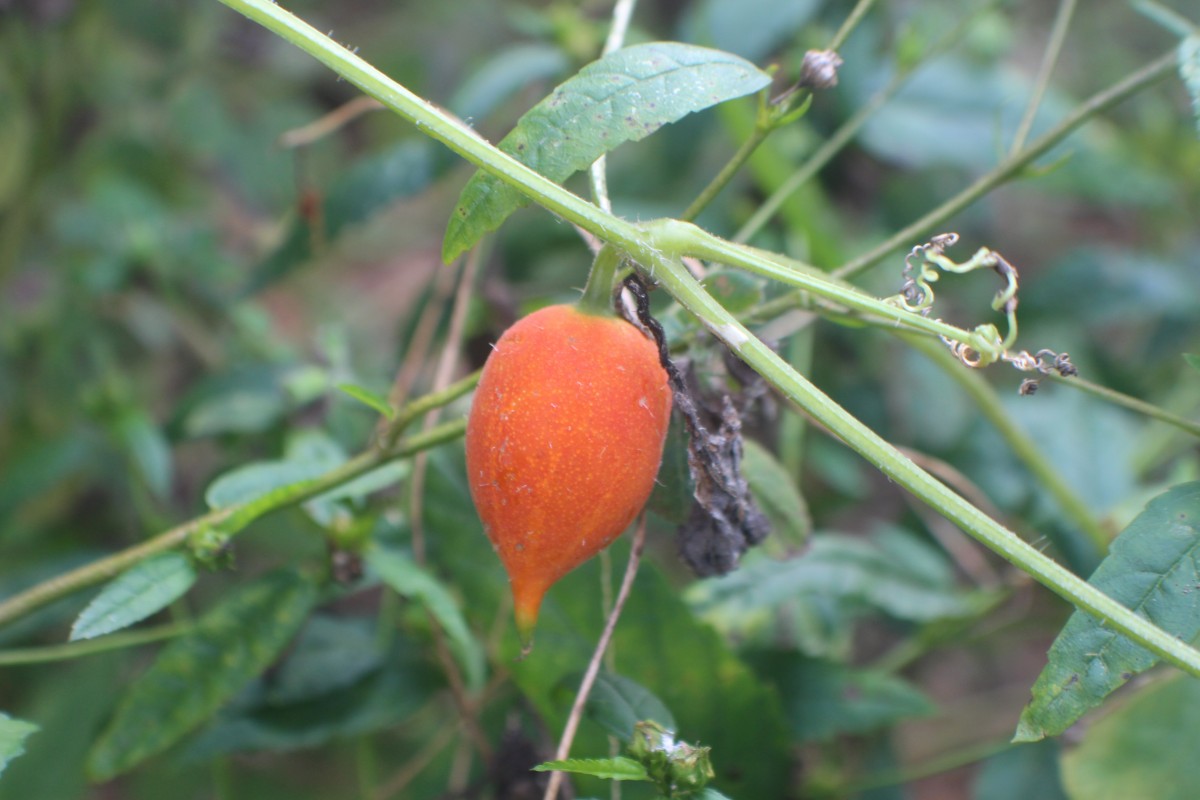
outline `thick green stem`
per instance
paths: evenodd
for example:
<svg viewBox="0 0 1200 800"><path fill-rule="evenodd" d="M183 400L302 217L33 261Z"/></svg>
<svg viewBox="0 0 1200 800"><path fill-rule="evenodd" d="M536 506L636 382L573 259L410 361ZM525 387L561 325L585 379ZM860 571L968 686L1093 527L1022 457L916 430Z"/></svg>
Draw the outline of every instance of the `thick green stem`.
<svg viewBox="0 0 1200 800"><path fill-rule="evenodd" d="M613 246L605 245L599 252L594 259L583 294L578 304L580 310L584 313L599 316L614 316L613 298L615 279L625 255Z"/></svg>
<svg viewBox="0 0 1200 800"><path fill-rule="evenodd" d="M677 259L721 240L700 234L695 226L668 220L637 227L612 217L503 154L430 105L393 82L353 54L273 4L260 0L221 0L306 50L428 133L543 206L626 251L651 270L669 291L719 338L789 398L797 402L873 464L981 542L1078 607L1099 618L1164 659L1200 678L1200 653L1075 576L1021 540L919 468L824 395L751 334L701 288ZM1098 110L1167 73L1173 67L1173 55L1152 64L1108 92L1103 99L1072 115L1073 128ZM1032 159L1056 142L1042 138L1033 147ZM892 316L874 307L870 313ZM726 242L736 252L746 252Z"/></svg>
<svg viewBox="0 0 1200 800"><path fill-rule="evenodd" d="M969 394L979 409L1005 440L1009 447L1027 467L1037 480L1055 499L1063 511L1087 537L1100 555L1107 553L1111 535L1096 518L1086 504L1062 478L1054 467L1039 450L1036 444L1011 417L992 388L977 371L967 368L940 342L923 336L907 333L898 333L899 338L928 357Z"/></svg>
<svg viewBox="0 0 1200 800"><path fill-rule="evenodd" d="M891 479L922 500L974 538L1077 607L1102 620L1162 658L1200 678L1200 652L1172 636L1079 578L997 523L923 470L817 389L761 341L751 334L706 292L681 263L662 256L663 247L653 247L635 253L636 258L652 268L655 276L685 308L702 320L707 328L781 393L798 404ZM670 242L675 236L669 230L664 238Z"/></svg>

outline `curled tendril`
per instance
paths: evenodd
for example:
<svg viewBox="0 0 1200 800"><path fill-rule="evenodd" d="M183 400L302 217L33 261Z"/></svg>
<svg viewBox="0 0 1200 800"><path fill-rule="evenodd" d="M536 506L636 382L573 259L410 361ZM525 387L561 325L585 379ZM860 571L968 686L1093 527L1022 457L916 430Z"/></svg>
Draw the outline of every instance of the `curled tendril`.
<svg viewBox="0 0 1200 800"><path fill-rule="evenodd" d="M1002 338L997 327L988 323L975 328L969 341L961 342L942 337L942 341L963 364L972 368L979 368L1003 360L1023 371L1036 371L1042 374L1055 372L1065 377L1077 375L1077 371L1067 354L1044 349L1032 354L1026 351L1010 353L1018 334L1017 317L1019 279L1017 269L1000 254L985 247L980 249L967 261L958 263L947 257L944 250L957 244L959 237L955 232L937 234L927 243L914 247L905 258L904 281L900 293L887 300L909 312L929 317L935 297L931 284L937 282L941 271L962 274L983 268L992 269L1000 276L1004 283L991 302L993 310L1004 314L1007 321L1007 332ZM1032 395L1037 389L1036 379L1025 379L1020 388L1021 395Z"/></svg>

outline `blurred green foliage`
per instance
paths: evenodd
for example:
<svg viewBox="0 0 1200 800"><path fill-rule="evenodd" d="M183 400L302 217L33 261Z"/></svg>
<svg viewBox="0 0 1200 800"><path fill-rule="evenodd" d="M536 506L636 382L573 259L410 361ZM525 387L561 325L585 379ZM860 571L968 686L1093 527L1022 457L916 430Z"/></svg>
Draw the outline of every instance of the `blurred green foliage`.
<svg viewBox="0 0 1200 800"><path fill-rule="evenodd" d="M21 0L0 4L0 599L235 500L322 472L372 444L377 414L352 396L386 397L399 372L411 398L429 390L448 331L454 272L438 260L445 223L471 170L390 114L369 110L318 136L307 127L357 96L322 66L214 2ZM549 594L534 655L517 663L504 575L471 510L460 445L432 451L415 484L407 464L255 522L227 556L236 569L201 569L194 589L143 624L199 623L171 643L12 666L4 654L63 643L94 591L61 599L0 632L0 798L533 797L530 767L549 758L603 620L598 562L576 571ZM1067 610L904 497L859 459L768 397L746 421L749 481L780 533L729 577L695 581L676 559L673 532L688 491L681 437L674 433L651 520L647 560L616 636L612 664L572 754L608 757L608 735L642 714L671 717L680 739L710 747L717 789L733 798L912 796L1094 798L1094 786L1151 786L1156 772L1125 752L1188 767L1154 710L1198 703L1193 680L1150 681L1065 757L1057 741L1003 749ZM1086 378L1195 419L1200 405L1200 375L1181 356L1200 352L1200 147L1185 84L1170 79L1091 121L1022 176L949 220L964 255L986 244L1021 270L1021 348L1067 351ZM832 270L956 193L1004 156L1027 103L1053 9L1039 2L988 3L751 242ZM410 88L499 141L523 112L599 53L611 8L602 2L304 3L288 6ZM755 324L841 405L1074 569L1087 574L1103 558L941 368L879 330L825 322L804 329L787 314ZM996 366L986 376L1065 482L1114 535L1132 521L1149 498L1200 475L1194 439L1048 380L1034 398L1015 395L1020 376ZM698 221L728 236L845 120L970 13L961 3L877 3L845 44L838 88L818 94L807 117L774 135ZM456 363L462 375L480 365L501 329L535 305L577 297L590 257L572 228L536 209L519 212L484 247ZM729 50L792 81L805 50L827 43L850 4L769 0L643 1L628 41L678 40ZM678 121L608 157L614 210L633 220L681 213L753 128L754 102L743 99ZM1120 0L1102 0L1077 14L1032 131L1036 136L1086 98L1179 42ZM105 785L88 779L121 771L112 731L137 738L138 691L183 700L171 748ZM661 297L654 309L706 389L736 387L698 325ZM990 321L991 282L975 276L945 279L934 315L969 326ZM748 314L783 290L717 270L706 283L729 309ZM307 581L366 540L379 547L368 569L280 600L278 582ZM441 647L483 687L467 724ZM900 289L903 258L894 254L859 282L882 297ZM253 615L318 608L307 620L227 617L242 602ZM583 778L580 791L602 797L607 784ZM650 797L647 786L626 785L623 798Z"/></svg>

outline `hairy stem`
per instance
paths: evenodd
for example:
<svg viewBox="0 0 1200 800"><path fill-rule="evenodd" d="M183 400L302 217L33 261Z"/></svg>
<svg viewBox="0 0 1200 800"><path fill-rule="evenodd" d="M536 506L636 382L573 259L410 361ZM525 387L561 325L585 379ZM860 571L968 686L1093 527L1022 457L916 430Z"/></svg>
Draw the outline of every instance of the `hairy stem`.
<svg viewBox="0 0 1200 800"><path fill-rule="evenodd" d="M659 278L672 294L716 335L781 392L801 405L878 468L993 550L1078 607L1099 618L1168 661L1200 678L1200 653L1085 582L1033 548L920 469L794 371L705 292L678 260L682 255L696 255L694 247L721 241L715 237L699 235L696 227L671 220L636 226L608 215L487 144L462 125L391 80L352 53L267 0L221 0L294 43L464 157L513 186L544 207L630 253ZM1004 162L1010 176L1092 115L1167 74L1174 67L1174 53L1160 59L1083 105L1056 129L1032 145L1024 162L1013 167L1024 156Z"/></svg>
<svg viewBox="0 0 1200 800"><path fill-rule="evenodd" d="M1038 448L1035 442L1013 420L992 388L977 371L967 368L941 343L930 338L906 333L898 333L899 338L929 358L961 387L965 390L982 413L1001 435L1011 449L1039 482L1055 499L1063 511L1087 537L1097 552L1102 555L1107 552L1111 534L1096 518L1085 503L1063 479Z"/></svg>

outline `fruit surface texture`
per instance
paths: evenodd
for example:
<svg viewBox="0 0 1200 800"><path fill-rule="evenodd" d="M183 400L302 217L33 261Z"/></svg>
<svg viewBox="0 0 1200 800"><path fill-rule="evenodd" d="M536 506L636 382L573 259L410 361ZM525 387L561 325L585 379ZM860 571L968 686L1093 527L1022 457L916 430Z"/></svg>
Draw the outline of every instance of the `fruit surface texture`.
<svg viewBox="0 0 1200 800"><path fill-rule="evenodd" d="M528 646L544 593L559 579L607 546L629 526L650 496L661 460L671 407L671 391L655 345L630 323L616 317L588 314L568 304L546 307L518 321L501 336L483 369L469 416L466 435L466 456L470 491L486 533L506 568L513 593L518 632Z"/></svg>

